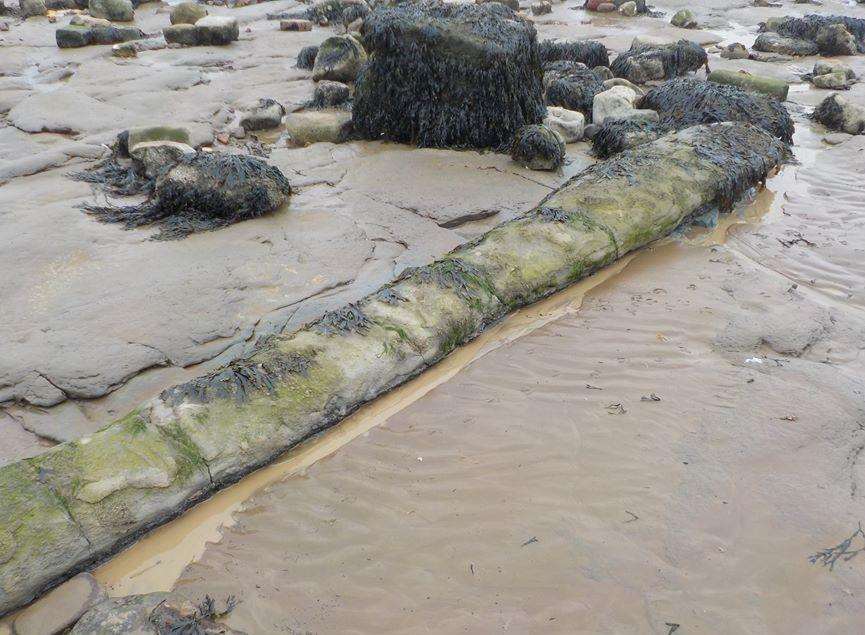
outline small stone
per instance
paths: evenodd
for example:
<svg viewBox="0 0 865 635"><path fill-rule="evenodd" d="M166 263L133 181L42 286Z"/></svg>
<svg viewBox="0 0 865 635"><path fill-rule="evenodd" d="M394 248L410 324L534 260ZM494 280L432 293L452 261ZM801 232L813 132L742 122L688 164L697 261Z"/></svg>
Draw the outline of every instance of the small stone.
<svg viewBox="0 0 865 635"><path fill-rule="evenodd" d="M829 145L834 146L838 145L852 138L852 135L845 133L831 133L824 136L822 140Z"/></svg>
<svg viewBox="0 0 865 635"><path fill-rule="evenodd" d="M606 66L600 66L600 65L591 69L593 74L597 77L602 81L605 81L614 77L612 72L610 68Z"/></svg>
<svg viewBox="0 0 865 635"><path fill-rule="evenodd" d="M89 45L93 42L93 32L88 28L76 26L68 26L57 29L55 33L55 37L56 43L59 48L77 48Z"/></svg>
<svg viewBox="0 0 865 635"><path fill-rule="evenodd" d="M552 12L552 6L550 2L543 0L539 2L532 3L530 7L532 14L536 16L541 15L548 14Z"/></svg>
<svg viewBox="0 0 865 635"><path fill-rule="evenodd" d="M134 18L134 9L131 0L89 0L89 12L91 16L117 22L131 22Z"/></svg>
<svg viewBox="0 0 865 635"><path fill-rule="evenodd" d="M616 8L614 4L609 2L605 2L598 5L596 11L600 13L608 13L615 12Z"/></svg>
<svg viewBox="0 0 865 635"><path fill-rule="evenodd" d="M734 60L743 59L747 59L749 56L749 51L742 43L733 43L723 48L720 54L722 58Z"/></svg>
<svg viewBox="0 0 865 635"><path fill-rule="evenodd" d="M284 125L289 141L296 146L304 146L319 142L341 143L345 140L351 123L351 113L346 111L324 110L317 110L292 113L286 115Z"/></svg>
<svg viewBox="0 0 865 635"><path fill-rule="evenodd" d="M71 627L92 607L107 599L107 595L90 573L81 573L56 588L17 614L13 624L13 630L16 635L44 635L62 632Z"/></svg>
<svg viewBox="0 0 865 635"><path fill-rule="evenodd" d="M638 97L644 95L644 90L628 80L624 78L611 78L604 81L603 84L606 89L609 89L615 86L623 86L633 90Z"/></svg>
<svg viewBox="0 0 865 635"><path fill-rule="evenodd" d="M591 140L596 135L600 128L597 124L587 124L584 129L584 134L585 138Z"/></svg>
<svg viewBox="0 0 865 635"><path fill-rule="evenodd" d="M313 26L312 21L299 19L280 20L280 30L285 31L296 31L298 32L311 31Z"/></svg>
<svg viewBox="0 0 865 635"><path fill-rule="evenodd" d="M195 150L187 144L168 141L150 141L136 144L130 151L130 155L143 171L148 178L155 178L175 165L185 156L195 154Z"/></svg>
<svg viewBox="0 0 865 635"><path fill-rule="evenodd" d="M248 132L274 128L279 126L285 113L285 108L279 103L272 99L260 99L258 105L240 117L240 124L244 130Z"/></svg>
<svg viewBox="0 0 865 635"><path fill-rule="evenodd" d="M797 56L803 56L814 55L818 53L818 48L815 42L802 39L784 37L772 32L766 32L758 35L753 46L754 50L770 53Z"/></svg>
<svg viewBox="0 0 865 635"><path fill-rule="evenodd" d="M847 90L850 86L849 81L845 73L841 72L832 72L812 77L812 83L816 88L832 90Z"/></svg>
<svg viewBox="0 0 865 635"><path fill-rule="evenodd" d="M530 169L534 170L553 171L559 169L564 162L565 150L565 143L558 134L545 125L524 125L517 131L511 149L511 157L513 161Z"/></svg>
<svg viewBox="0 0 865 635"><path fill-rule="evenodd" d="M812 77L838 72L843 73L847 79L854 80L856 79L856 75L850 67L839 63L821 60L816 62L812 71Z"/></svg>
<svg viewBox="0 0 865 635"><path fill-rule="evenodd" d="M195 46L198 42L198 38L195 26L190 24L177 24L168 26L163 29L163 35L166 41L170 44L185 46Z"/></svg>
<svg viewBox="0 0 865 635"><path fill-rule="evenodd" d="M73 25L92 27L109 28L112 26L110 21L103 18L97 18L83 14L74 14L68 24Z"/></svg>
<svg viewBox="0 0 865 635"><path fill-rule="evenodd" d="M8 31L9 29L9 23L5 21L0 21L0 31Z"/></svg>
<svg viewBox="0 0 865 635"><path fill-rule="evenodd" d="M323 80L316 84L313 100L313 105L318 108L325 108L338 106L347 102L350 96L350 89L345 83Z"/></svg>
<svg viewBox="0 0 865 635"><path fill-rule="evenodd" d="M624 3L619 6L618 10L621 15L629 17L634 17L637 13L637 5L635 1L630 1Z"/></svg>
<svg viewBox="0 0 865 635"><path fill-rule="evenodd" d="M367 60L367 55L360 43L351 36L334 36L327 39L320 45L313 68L313 81L319 81L323 79L344 82L354 82L361 67Z"/></svg>
<svg viewBox="0 0 865 635"><path fill-rule="evenodd" d="M856 37L847 30L843 24L832 24L823 27L819 30L816 36L816 43L821 53L825 55L839 55L848 56L857 55L858 50Z"/></svg>
<svg viewBox="0 0 865 635"><path fill-rule="evenodd" d="M580 112L554 106L548 106L547 111L547 116L542 123L555 132L562 138L565 143L571 143L579 141L584 137L585 116Z"/></svg>
<svg viewBox="0 0 865 635"><path fill-rule="evenodd" d="M237 19L233 17L219 16L213 16L209 15L195 22L195 28L197 39L199 45L227 45L239 39L239 27Z"/></svg>
<svg viewBox="0 0 865 635"><path fill-rule="evenodd" d="M671 22L672 25L680 28L689 29L697 28L698 24L694 13L689 9L681 9L672 17Z"/></svg>
<svg viewBox="0 0 865 635"><path fill-rule="evenodd" d="M133 58L137 57L137 50L133 42L129 42L112 45L112 56L122 58Z"/></svg>
<svg viewBox="0 0 865 635"><path fill-rule="evenodd" d="M20 0L20 6L21 14L25 19L31 17L45 15L47 14L47 8L44 0Z"/></svg>
<svg viewBox="0 0 865 635"><path fill-rule="evenodd" d="M224 145L228 144L230 140L230 137L228 133L223 132L216 134L216 140L220 143Z"/></svg>
<svg viewBox="0 0 865 635"><path fill-rule="evenodd" d="M149 127L143 127L133 128L128 131L126 146L130 152L139 144L143 143L157 141L168 141L190 145L190 135L188 129L182 127L164 126L151 126Z"/></svg>
<svg viewBox="0 0 865 635"><path fill-rule="evenodd" d="M601 126L607 118L618 118L633 110L638 95L632 90L625 86L613 86L613 87L594 96L592 114L592 122Z"/></svg>
<svg viewBox="0 0 865 635"><path fill-rule="evenodd" d="M171 8L170 21L171 25L180 24L194 24L199 20L208 15L207 10L201 5L195 2L182 2Z"/></svg>

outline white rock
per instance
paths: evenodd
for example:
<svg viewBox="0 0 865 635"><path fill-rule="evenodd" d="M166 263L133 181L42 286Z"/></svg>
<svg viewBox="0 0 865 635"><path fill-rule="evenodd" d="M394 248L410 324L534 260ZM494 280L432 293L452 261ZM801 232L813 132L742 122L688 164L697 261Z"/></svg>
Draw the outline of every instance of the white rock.
<svg viewBox="0 0 865 635"><path fill-rule="evenodd" d="M585 118L583 113L566 109L561 107L551 106L547 108L547 117L542 122L561 137L565 143L571 143L579 141L583 138L585 123Z"/></svg>
<svg viewBox="0 0 865 635"><path fill-rule="evenodd" d="M637 99L637 94L630 88L623 86L614 86L606 91L596 94L593 100L593 123L600 125L608 118L618 118L634 110L634 104Z"/></svg>

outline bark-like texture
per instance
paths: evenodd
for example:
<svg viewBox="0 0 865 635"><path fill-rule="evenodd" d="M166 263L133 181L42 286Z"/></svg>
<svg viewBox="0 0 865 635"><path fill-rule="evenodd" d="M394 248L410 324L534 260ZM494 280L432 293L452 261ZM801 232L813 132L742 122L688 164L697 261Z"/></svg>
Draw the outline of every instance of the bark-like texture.
<svg viewBox="0 0 865 635"><path fill-rule="evenodd" d="M218 372L170 389L120 420L79 441L61 444L44 454L0 468L0 614L21 605L45 589L114 552L150 528L161 523L320 430L329 427L363 404L424 370L513 309L553 293L623 255L667 234L692 214L711 205L727 206L745 190L761 181L783 161L785 147L780 141L750 124L730 123L690 128L623 153L583 171L524 216L501 225L429 266L407 270L400 278L355 304L328 314L294 334L270 337L252 356Z"/></svg>

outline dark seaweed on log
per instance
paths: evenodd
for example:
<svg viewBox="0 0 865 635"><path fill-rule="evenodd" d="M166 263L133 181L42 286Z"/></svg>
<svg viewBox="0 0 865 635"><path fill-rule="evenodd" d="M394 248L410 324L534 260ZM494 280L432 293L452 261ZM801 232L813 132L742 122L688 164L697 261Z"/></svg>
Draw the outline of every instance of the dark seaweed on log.
<svg viewBox="0 0 865 635"><path fill-rule="evenodd" d="M611 119L604 122L591 140L593 153L597 158L605 159L637 145L651 141L668 131L660 123L641 120L631 120Z"/></svg>
<svg viewBox="0 0 865 635"><path fill-rule="evenodd" d="M605 122L592 140L594 153L601 158L609 157L632 145L631 136L639 132L648 133L644 141L650 141L654 136L700 124L708 124L729 121L744 121L755 125L791 145L795 124L783 104L770 96L746 91L737 87L689 78L678 78L664 83L650 90L638 102L638 108L658 111L660 118L660 124L614 121Z"/></svg>
<svg viewBox="0 0 865 635"><path fill-rule="evenodd" d="M602 43L590 40L574 41L563 41L543 40L538 44L541 61L545 66L548 62L563 60L582 63L591 68L610 65L608 51Z"/></svg>
<svg viewBox="0 0 865 635"><path fill-rule="evenodd" d="M769 30L774 31L783 36L813 41L817 41L818 34L822 28L837 24L843 25L856 39L858 51L865 54L865 19L843 16L810 14L801 18L793 17L788 17L772 22L770 30L765 24L761 24L760 31L764 32ZM822 51L831 55L834 51Z"/></svg>
<svg viewBox="0 0 865 635"><path fill-rule="evenodd" d="M372 323L370 321L357 304L349 304L337 310L327 312L314 326L314 330L318 333L326 335L343 335L351 333L362 333L366 331Z"/></svg>
<svg viewBox="0 0 865 635"><path fill-rule="evenodd" d="M448 4L433 0L419 2L377 7L364 21L362 29L364 45L371 59L357 78L353 114L354 131L360 138L383 139L429 147L482 148L506 149L517 129L526 124L540 123L544 115L542 76L535 28L498 2L479 5Z"/></svg>
<svg viewBox="0 0 865 635"><path fill-rule="evenodd" d="M232 398L238 403L245 403L254 392L274 394L277 385L288 376L292 374L306 375L313 362L310 358L296 353L282 356L278 352L270 350L265 343L260 347L264 353L250 359L238 360L219 370L163 391L159 397L171 407L184 403L206 404L221 398Z"/></svg>

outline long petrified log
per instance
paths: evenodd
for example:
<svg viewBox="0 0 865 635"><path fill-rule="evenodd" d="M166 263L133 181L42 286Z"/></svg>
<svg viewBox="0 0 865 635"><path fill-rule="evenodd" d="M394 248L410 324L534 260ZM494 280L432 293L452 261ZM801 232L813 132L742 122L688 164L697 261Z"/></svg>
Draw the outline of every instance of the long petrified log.
<svg viewBox="0 0 865 635"><path fill-rule="evenodd" d="M783 160L784 144L750 124L728 123L693 127L623 153L582 172L524 216L501 225L428 266L413 269L360 302L331 313L295 333L266 340L252 356L215 373L175 387L89 437L56 446L44 454L0 468L0 614L22 605L50 586L108 556L150 528L163 523L226 484L263 465L307 437L339 421L357 407L423 371L509 311L557 291L635 249L668 234L692 214L712 205L729 206L742 192L766 178Z"/></svg>

